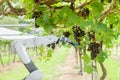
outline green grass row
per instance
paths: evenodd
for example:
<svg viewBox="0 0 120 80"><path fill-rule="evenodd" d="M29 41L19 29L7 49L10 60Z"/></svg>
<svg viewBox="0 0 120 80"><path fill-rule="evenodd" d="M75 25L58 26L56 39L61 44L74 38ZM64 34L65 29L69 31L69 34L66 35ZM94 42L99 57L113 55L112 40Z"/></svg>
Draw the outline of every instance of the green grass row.
<svg viewBox="0 0 120 80"><path fill-rule="evenodd" d="M110 57L107 59L106 60L104 63L105 66L107 70L107 75L106 80L120 80L120 59L118 60L119 59L115 59L111 57ZM101 74L102 72L100 66L98 66L99 73Z"/></svg>

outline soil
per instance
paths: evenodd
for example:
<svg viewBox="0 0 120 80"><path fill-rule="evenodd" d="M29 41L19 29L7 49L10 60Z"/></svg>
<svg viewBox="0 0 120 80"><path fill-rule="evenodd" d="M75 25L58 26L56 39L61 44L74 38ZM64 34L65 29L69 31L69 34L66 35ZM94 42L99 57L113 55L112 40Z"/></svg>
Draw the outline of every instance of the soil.
<svg viewBox="0 0 120 80"><path fill-rule="evenodd" d="M71 50L65 61L64 66L63 64L60 68L59 66L59 69L61 73L61 74L58 75L58 79L56 80L91 80L91 75L89 75L85 73L82 74L84 75L77 74L79 73L79 69L77 67L79 66L77 65L76 64L75 58L74 49L71 49Z"/></svg>
<svg viewBox="0 0 120 80"><path fill-rule="evenodd" d="M22 62L17 62L13 63L7 64L3 66L1 64L0 69L0 73L6 72L12 70L13 70L17 67L16 66L24 67L24 64L23 66Z"/></svg>

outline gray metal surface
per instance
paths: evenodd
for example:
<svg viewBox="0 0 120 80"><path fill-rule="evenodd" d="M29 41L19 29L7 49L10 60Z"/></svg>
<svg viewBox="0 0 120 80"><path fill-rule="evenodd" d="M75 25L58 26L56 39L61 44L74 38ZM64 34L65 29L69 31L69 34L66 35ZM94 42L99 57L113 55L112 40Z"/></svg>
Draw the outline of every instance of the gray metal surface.
<svg viewBox="0 0 120 80"><path fill-rule="evenodd" d="M12 50L15 54L16 52L17 46L15 49L15 45L19 43L23 44L26 48L39 46L46 45L53 43L57 43L56 42L58 39L59 38L53 35L48 35L50 36L44 36L31 38L30 39L18 40L13 41L11 45L12 46Z"/></svg>
<svg viewBox="0 0 120 80"><path fill-rule="evenodd" d="M43 76L41 71L37 70L35 71L34 71L27 76L24 80L42 80L42 76Z"/></svg>
<svg viewBox="0 0 120 80"><path fill-rule="evenodd" d="M30 63L26 64L24 64L27 69L30 73L36 70L38 70L36 66L35 65L31 59Z"/></svg>
<svg viewBox="0 0 120 80"><path fill-rule="evenodd" d="M16 27L20 28L23 27L21 28L27 27L32 25L30 24L0 24L0 27Z"/></svg>

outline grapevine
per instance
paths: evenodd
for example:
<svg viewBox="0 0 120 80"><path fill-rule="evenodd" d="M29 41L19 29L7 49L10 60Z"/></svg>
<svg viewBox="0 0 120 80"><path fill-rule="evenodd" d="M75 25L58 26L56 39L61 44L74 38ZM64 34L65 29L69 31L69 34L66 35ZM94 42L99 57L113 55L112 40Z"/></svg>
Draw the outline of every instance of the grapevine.
<svg viewBox="0 0 120 80"><path fill-rule="evenodd" d="M82 42L82 37L85 36L85 32L79 27L81 26L73 26L72 30L74 35L74 39L76 40L79 45L80 45L81 40ZM81 56L82 58L81 48L78 48L79 55L80 65L80 69L79 74L83 75L83 71L82 62Z"/></svg>
<svg viewBox="0 0 120 80"><path fill-rule="evenodd" d="M39 0L34 0L35 3L39 3Z"/></svg>
<svg viewBox="0 0 120 80"><path fill-rule="evenodd" d="M16 12L17 11L18 11L19 14L17 15L26 14L24 15L28 14L28 15L33 12L33 18L35 18L35 26L37 27L41 26L45 28L48 34L49 29L50 30L52 31L53 28L61 29L62 28L64 37L65 36L66 37L74 38L72 37L73 36L76 41L80 47L84 45L81 45L85 43L83 43L84 41L87 46L85 47L88 47L88 51L90 51L90 53L92 61L97 61L98 59L98 57L102 50L103 50L101 45L105 46L106 50L104 51L107 52L107 48L108 49L111 47L108 45L113 45L113 43L110 43L115 39L116 35L118 35L120 30L119 25L120 25L118 22L120 18L119 14L120 10L120 4L119 6L120 0L79 0L30 0L27 2L28 0L21 0L24 2L25 6L25 7L20 13L20 10L19 10L15 10L18 9L11 6L13 5L7 5L11 10L9 11L13 11L11 13L15 14ZM64 32L63 25L68 26L66 27L74 33L72 34L69 33L71 32ZM2 9L0 10L1 13L0 14L3 15L7 15L8 13L6 9ZM49 47L54 48L56 48L55 47L54 43L52 46L50 43ZM106 75L105 75L99 80L105 80ZM5 3L4 0L0 2L1 4ZM104 67L102 61L101 64L102 68ZM108 74L105 72L105 69L103 69L102 72ZM60 3L64 3L64 2L68 4L58 4ZM47 7L48 8L44 8L43 5ZM80 25L81 26L76 26L76 25ZM45 15L42 13L46 13ZM56 35L59 35L59 31L58 34ZM13 1L11 0L10 0L11 2ZM37 24L38 22L39 24L39 25ZM102 57L104 57L103 54ZM83 46L81 49L82 50ZM4 6L2 7L4 8ZM36 9L37 7L37 11ZM52 16L51 14L52 12ZM41 17L42 15L42 19ZM104 53L106 54L108 53ZM24 11L26 12L23 12ZM37 19L38 18L40 19Z"/></svg>

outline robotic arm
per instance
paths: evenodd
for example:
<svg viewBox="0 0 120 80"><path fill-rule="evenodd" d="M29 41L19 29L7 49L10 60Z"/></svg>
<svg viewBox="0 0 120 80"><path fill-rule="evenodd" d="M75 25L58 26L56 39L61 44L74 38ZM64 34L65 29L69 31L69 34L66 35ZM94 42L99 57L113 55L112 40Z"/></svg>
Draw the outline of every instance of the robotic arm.
<svg viewBox="0 0 120 80"><path fill-rule="evenodd" d="M72 41L67 38L63 36L61 37L57 37L53 35L48 35L50 36L35 37L35 38L20 40L16 40L12 42L12 51L15 53L17 53L22 62L30 73L24 80L42 80L42 72L39 70L38 69L33 62L29 56L26 50L26 48L32 47L45 45L45 46L49 44L56 43L57 44L60 42L58 41L63 41L73 45L74 46L76 46Z"/></svg>

